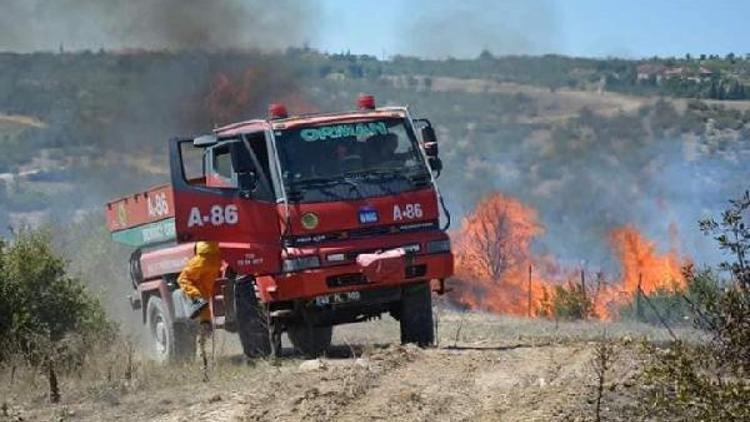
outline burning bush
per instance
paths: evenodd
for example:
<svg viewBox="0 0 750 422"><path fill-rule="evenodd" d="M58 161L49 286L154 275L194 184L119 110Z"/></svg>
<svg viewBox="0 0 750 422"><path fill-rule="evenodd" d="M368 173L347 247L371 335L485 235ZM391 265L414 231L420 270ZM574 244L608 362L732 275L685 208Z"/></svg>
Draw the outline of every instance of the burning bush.
<svg viewBox="0 0 750 422"><path fill-rule="evenodd" d="M534 308L538 308L538 299L542 293L542 286L539 282L530 284L533 291L529 291L529 269L532 262L530 247L532 239L543 232L543 226L539 223L536 211L517 200L499 193L494 193L480 201L473 212L464 218L459 233L455 239L457 287L452 294L453 301L467 307L495 312L523 315L529 312L529 296L534 300Z"/></svg>
<svg viewBox="0 0 750 422"><path fill-rule="evenodd" d="M592 316L608 320L617 314L620 308L629 304L640 289L642 294L671 294L682 291L686 283L681 267L691 262L680 256L676 248L661 254L653 242L644 237L635 226L630 225L614 228L608 237L616 256L621 264L621 280L615 283L606 283L603 274L599 273L594 285L586 286L582 270L561 266L553 257L534 255L531 250L532 240L545 232L535 210L516 199L500 193L493 193L478 202L474 211L465 217L458 232L454 237L456 254L456 287L451 297L454 302L466 307L507 314L572 318L584 318ZM581 283L573 282L581 271Z"/></svg>

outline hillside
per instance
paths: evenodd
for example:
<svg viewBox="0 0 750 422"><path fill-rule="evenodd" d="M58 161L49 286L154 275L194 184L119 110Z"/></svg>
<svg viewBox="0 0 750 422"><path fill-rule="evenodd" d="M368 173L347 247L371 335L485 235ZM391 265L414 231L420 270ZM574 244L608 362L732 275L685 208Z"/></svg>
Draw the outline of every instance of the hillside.
<svg viewBox="0 0 750 422"><path fill-rule="evenodd" d="M616 271L606 238L609 229L633 223L662 248L670 247L675 230L683 254L711 259L695 230L693 221L742 189L746 178L747 136L750 131L750 113L747 101L706 101L650 96L662 90L623 89L612 84L589 84L618 69L636 69L645 62L557 57L481 57L475 60L422 60L400 57L385 62L368 56L325 55L306 49L292 49L283 54L248 52L129 52L5 54L0 55L0 129L0 144L6 152L0 159L0 171L5 188L0 190L0 226L38 219L38 212L53 208L57 217L70 218L81 208L97 207L109 198L166 180L166 141L170 136L203 134L216 125L263 114L271 100L284 101L293 112L351 109L358 92L374 93L381 104L409 104L417 115L429 117L438 127L445 170L440 182L451 209L458 218L471 209L480 196L499 189L538 209L546 234L535 242L536 249L574 263L585 260L595 266ZM738 58L729 61L705 58L726 72L742 76L747 62ZM577 83L550 82L576 76Z"/></svg>

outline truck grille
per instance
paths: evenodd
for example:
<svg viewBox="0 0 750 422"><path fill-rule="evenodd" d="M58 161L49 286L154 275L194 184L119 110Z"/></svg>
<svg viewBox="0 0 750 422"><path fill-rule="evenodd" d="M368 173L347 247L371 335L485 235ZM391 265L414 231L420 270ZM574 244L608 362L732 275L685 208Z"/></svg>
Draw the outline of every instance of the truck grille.
<svg viewBox="0 0 750 422"><path fill-rule="evenodd" d="M314 244L319 244L331 241L338 241L350 239L356 239L367 238L402 233L412 232L429 231L437 229L439 225L437 220L432 220L398 225L363 227L345 231L324 233L290 237L284 239L285 244L289 246L300 246Z"/></svg>

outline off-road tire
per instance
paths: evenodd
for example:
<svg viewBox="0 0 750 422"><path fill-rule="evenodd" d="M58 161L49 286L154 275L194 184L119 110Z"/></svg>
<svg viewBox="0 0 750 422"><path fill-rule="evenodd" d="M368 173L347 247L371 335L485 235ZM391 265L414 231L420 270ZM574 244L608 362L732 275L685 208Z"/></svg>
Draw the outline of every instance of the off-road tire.
<svg viewBox="0 0 750 422"><path fill-rule="evenodd" d="M309 358L315 358L324 354L331 343L333 328L332 326L313 326L302 322L295 324L291 324L287 326L287 334L296 351L304 355Z"/></svg>
<svg viewBox="0 0 750 422"><path fill-rule="evenodd" d="M434 331L432 310L431 293L430 287L428 283L421 283L404 287L402 293L402 297L398 311L400 326L402 344L410 343L414 343L421 347L425 347L431 345L434 341Z"/></svg>
<svg viewBox="0 0 750 422"><path fill-rule="evenodd" d="M237 330L245 355L249 357L260 357L269 356L272 351L267 315L264 309L257 299L254 284L252 279L246 278L245 279L237 280L234 288L235 296L235 308L237 321Z"/></svg>
<svg viewBox="0 0 750 422"><path fill-rule="evenodd" d="M163 300L157 296L151 296L148 301L147 308L147 318L146 325L152 347L152 356L157 362L166 363L182 362L194 359L196 352L196 327L189 322L179 323L174 323Z"/></svg>

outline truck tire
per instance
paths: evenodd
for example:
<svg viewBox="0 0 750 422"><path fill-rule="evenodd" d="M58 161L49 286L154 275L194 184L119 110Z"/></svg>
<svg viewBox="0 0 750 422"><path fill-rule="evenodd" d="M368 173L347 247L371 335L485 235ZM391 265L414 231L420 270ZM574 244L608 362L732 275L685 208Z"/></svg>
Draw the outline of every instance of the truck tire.
<svg viewBox="0 0 750 422"><path fill-rule="evenodd" d="M422 283L408 286L403 289L401 302L398 311L400 323L401 339L402 344L410 343L414 343L421 347L425 347L431 345L434 341L434 333L432 309L431 296L431 291L428 283Z"/></svg>
<svg viewBox="0 0 750 422"><path fill-rule="evenodd" d="M287 325L287 334L295 350L309 358L315 358L323 354L331 344L333 326L314 326L306 324L302 323Z"/></svg>
<svg viewBox="0 0 750 422"><path fill-rule="evenodd" d="M269 356L272 351L267 315L257 298L253 281L249 278L237 280L234 290L235 294L235 306L237 329L244 354L249 357L258 357Z"/></svg>
<svg viewBox="0 0 750 422"><path fill-rule="evenodd" d="M194 359L196 351L196 330L189 322L174 324L165 304L159 296L151 296L148 301L147 308L147 326L152 345L152 355L155 360L161 363L168 363L181 362Z"/></svg>

